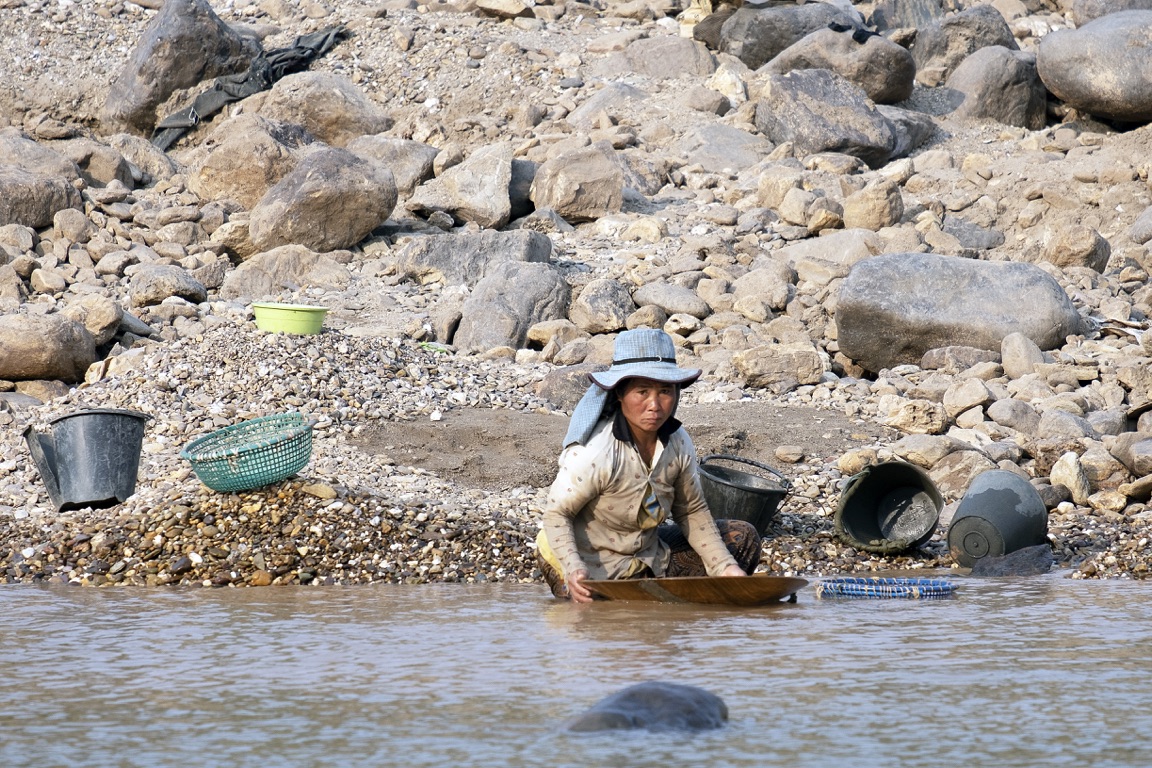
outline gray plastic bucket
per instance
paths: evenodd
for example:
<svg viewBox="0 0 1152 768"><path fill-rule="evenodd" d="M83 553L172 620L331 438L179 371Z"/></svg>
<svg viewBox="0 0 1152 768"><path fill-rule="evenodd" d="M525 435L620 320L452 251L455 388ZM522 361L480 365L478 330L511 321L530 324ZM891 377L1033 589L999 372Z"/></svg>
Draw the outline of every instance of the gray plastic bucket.
<svg viewBox="0 0 1152 768"><path fill-rule="evenodd" d="M764 536L780 505L792 488L791 483L778 471L757 461L732 455L713 454L704 457L699 464L699 474L703 493L714 518L741 520L752 524L760 535ZM714 463L722 460L754 467L760 474L756 474Z"/></svg>
<svg viewBox="0 0 1152 768"><path fill-rule="evenodd" d="M31 426L25 429L24 436L35 463L57 511L87 507L102 508L121 503L134 493L138 470L145 424L149 416L135 411L116 409L91 409L61 416L50 422L51 433L41 435Z"/></svg>
<svg viewBox="0 0 1152 768"><path fill-rule="evenodd" d="M920 547L933 536L943 504L943 498L929 476L920 468L906 462L894 461L871 466L851 477L843 489L834 518L834 529L841 541L858 549L877 554L893 554Z"/></svg>
<svg viewBox="0 0 1152 768"><path fill-rule="evenodd" d="M990 470L979 475L973 480L959 505L948 530L947 539L952 556L961 566L970 567L983 557L997 557L1028 547L1047 542L1047 510L1038 492L1025 478L1007 470Z"/></svg>

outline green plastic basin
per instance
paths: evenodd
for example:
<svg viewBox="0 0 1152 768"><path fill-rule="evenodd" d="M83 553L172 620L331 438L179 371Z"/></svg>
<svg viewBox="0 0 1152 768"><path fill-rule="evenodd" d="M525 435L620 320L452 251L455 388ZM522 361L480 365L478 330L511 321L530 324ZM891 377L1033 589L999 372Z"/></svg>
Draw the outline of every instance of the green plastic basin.
<svg viewBox="0 0 1152 768"><path fill-rule="evenodd" d="M320 332L328 309L324 307L294 304L266 302L255 302L253 306L257 328L269 332L282 332L301 335L316 334Z"/></svg>

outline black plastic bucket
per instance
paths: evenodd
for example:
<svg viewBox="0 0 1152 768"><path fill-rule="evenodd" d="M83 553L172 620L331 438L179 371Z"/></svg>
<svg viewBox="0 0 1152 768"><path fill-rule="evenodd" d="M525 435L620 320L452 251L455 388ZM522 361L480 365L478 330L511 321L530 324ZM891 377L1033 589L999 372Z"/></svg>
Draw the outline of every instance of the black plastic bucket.
<svg viewBox="0 0 1152 768"><path fill-rule="evenodd" d="M1028 547L1047 542L1047 510L1038 492L1025 478L1007 470L990 470L979 475L973 480L959 505L948 530L947 539L952 556L961 566L970 567L983 557L997 557Z"/></svg>
<svg viewBox="0 0 1152 768"><path fill-rule="evenodd" d="M896 461L873 465L851 477L842 491L834 519L835 533L843 542L858 549L877 554L892 554L916 548L927 542L933 534L943 505L943 498L925 471L912 464Z"/></svg>
<svg viewBox="0 0 1152 768"><path fill-rule="evenodd" d="M88 507L99 508L113 506L126 500L135 490L145 424L149 416L135 411L118 409L91 409L61 416L50 422L51 434L38 434L31 426L25 430L24 436L53 503L58 511Z"/></svg>
<svg viewBox="0 0 1152 768"><path fill-rule="evenodd" d="M714 518L742 520L752 524L760 535L764 536L782 501L792 489L791 483L779 472L771 467L753 460L732 455L714 454L703 457L699 466L702 491ZM771 475L768 477L710 463L722 460L748 465Z"/></svg>

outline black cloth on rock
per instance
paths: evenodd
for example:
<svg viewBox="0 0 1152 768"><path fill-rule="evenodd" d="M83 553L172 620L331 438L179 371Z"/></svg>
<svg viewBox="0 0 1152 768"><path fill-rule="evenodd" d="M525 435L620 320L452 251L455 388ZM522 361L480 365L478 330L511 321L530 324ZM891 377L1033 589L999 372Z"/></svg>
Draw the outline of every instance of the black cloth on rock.
<svg viewBox="0 0 1152 768"><path fill-rule="evenodd" d="M340 25L296 38L291 46L260 53L252 62L249 71L217 78L210 89L200 94L188 108L164 118L156 127L150 142L165 151L189 129L203 120L215 114L228 104L268 89L285 75L304 70L315 59L323 55L349 34L346 26Z"/></svg>

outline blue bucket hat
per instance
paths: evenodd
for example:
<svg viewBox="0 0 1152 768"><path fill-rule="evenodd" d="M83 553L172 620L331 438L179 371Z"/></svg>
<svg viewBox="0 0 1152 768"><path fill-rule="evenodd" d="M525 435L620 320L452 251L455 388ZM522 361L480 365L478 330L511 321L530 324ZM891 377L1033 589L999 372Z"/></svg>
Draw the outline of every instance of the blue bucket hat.
<svg viewBox="0 0 1152 768"><path fill-rule="evenodd" d="M588 377L605 390L613 389L622 380L628 378L643 378L685 386L689 385L700 377L701 369L682 369L677 366L675 346L670 336L662 330L642 328L621 332L615 340L613 362L607 371L590 373Z"/></svg>
<svg viewBox="0 0 1152 768"><path fill-rule="evenodd" d="M608 401L609 392L625 379L643 378L686 387L700 378L701 370L680 368L676 363L675 346L670 336L662 330L641 328L620 333L615 340L613 362L607 371L590 373L589 377L593 381L573 412L569 427L563 442L565 448L574 443L584 444L592 433Z"/></svg>

